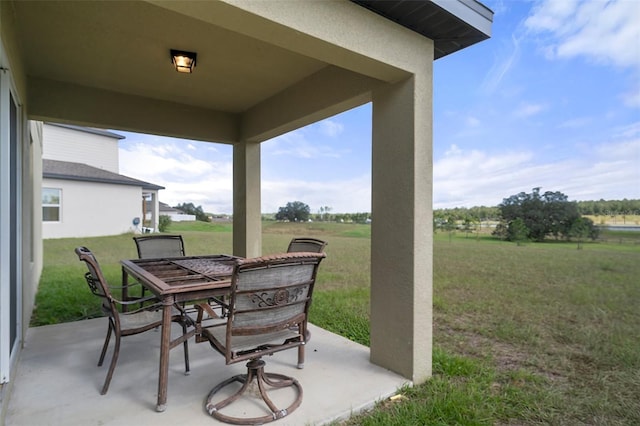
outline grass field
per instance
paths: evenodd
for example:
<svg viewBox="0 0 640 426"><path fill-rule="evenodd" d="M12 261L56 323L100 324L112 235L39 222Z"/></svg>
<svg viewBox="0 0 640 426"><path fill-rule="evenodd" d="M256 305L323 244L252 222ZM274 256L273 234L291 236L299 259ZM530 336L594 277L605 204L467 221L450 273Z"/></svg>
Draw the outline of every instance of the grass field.
<svg viewBox="0 0 640 426"><path fill-rule="evenodd" d="M640 232L604 232L602 242L586 243L581 251L572 243L548 242L518 246L482 235L467 238L464 233L434 235L434 376L427 383L403 391L404 398L380 403L372 412L351 418L347 424L378 425L432 424L505 424L634 425L640 422ZM370 226L324 223L290 224L264 222L263 253L283 252L293 235L315 236L329 241L326 259L321 266L311 313L311 322L368 346ZM83 244L95 251L109 280L116 283L120 280L119 259L136 257L131 234L113 237L45 240L45 264L32 325L69 321L99 315L99 308L82 279L84 267L73 254L73 247ZM183 234L188 254L231 252L231 227L225 224L200 224L196 231L189 224L175 223L169 231Z"/></svg>

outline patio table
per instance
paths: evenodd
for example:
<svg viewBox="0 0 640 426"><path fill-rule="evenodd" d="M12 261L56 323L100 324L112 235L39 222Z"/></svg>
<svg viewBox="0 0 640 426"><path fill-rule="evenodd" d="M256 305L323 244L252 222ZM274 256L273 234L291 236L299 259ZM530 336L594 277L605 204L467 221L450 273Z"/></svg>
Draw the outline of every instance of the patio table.
<svg viewBox="0 0 640 426"><path fill-rule="evenodd" d="M122 260L122 282L125 287L130 276L148 289L161 300L163 308L157 405L156 409L160 412L166 410L169 358L170 349L182 343L195 334L195 329L171 341L172 308L175 303L199 300L214 296L224 295L229 292L234 263L237 257L223 254L219 255L193 256L172 258L142 259Z"/></svg>

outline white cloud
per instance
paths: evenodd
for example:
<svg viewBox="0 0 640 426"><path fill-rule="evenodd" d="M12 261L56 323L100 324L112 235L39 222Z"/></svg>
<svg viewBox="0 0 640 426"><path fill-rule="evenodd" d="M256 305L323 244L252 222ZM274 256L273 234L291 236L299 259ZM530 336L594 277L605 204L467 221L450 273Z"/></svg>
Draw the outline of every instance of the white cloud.
<svg viewBox="0 0 640 426"><path fill-rule="evenodd" d="M520 39L515 36L511 36L511 44L504 49L507 52L501 52L495 60L493 65L482 82L481 89L489 93L493 93L500 84L503 79L511 70L515 65L520 57Z"/></svg>
<svg viewBox="0 0 640 426"><path fill-rule="evenodd" d="M334 148L326 144L321 143L316 140L312 141L306 136L310 128L302 128L277 137L262 145L264 150L270 155L283 156L287 156L306 159L324 157L337 158L342 155L342 151L335 150Z"/></svg>
<svg viewBox="0 0 640 426"><path fill-rule="evenodd" d="M571 200L618 199L640 199L640 138L637 137L640 125L636 124L620 130L620 137L614 141L599 144L592 152L592 156L553 160L543 154L539 158L530 151L518 151L499 153L490 153L478 150L464 151L453 145L447 152L444 157L434 162L434 208L485 206L498 205L503 199L519 192L528 192L535 187L541 187L545 190L559 191L565 193Z"/></svg>
<svg viewBox="0 0 640 426"><path fill-rule="evenodd" d="M186 202L192 202L196 205L202 205L205 211L216 213L230 213L232 209L232 161L222 155L211 158L210 153L219 153L218 148L211 150L211 144L192 142L187 143L166 138L145 136L127 143L121 143L119 151L119 165L121 174L165 187L159 194L159 200L172 206Z"/></svg>
<svg viewBox="0 0 640 426"><path fill-rule="evenodd" d="M262 212L277 212L279 207L285 206L289 201L301 201L309 205L312 212L317 212L321 206L330 206L333 212L339 213L346 212L371 212L371 175L366 174L345 180L323 180L319 181L301 180L272 181L266 180L262 182Z"/></svg>
<svg viewBox="0 0 640 426"><path fill-rule="evenodd" d="M578 129L583 127L591 123L592 119L589 117L582 117L578 118L575 118L564 122L559 124L558 127L561 128L573 128Z"/></svg>
<svg viewBox="0 0 640 426"><path fill-rule="evenodd" d="M546 0L538 3L533 9L533 14L528 17L525 22L525 26L532 29L540 31L544 30L552 32L561 32L567 28L565 21L574 16L575 10L578 6L578 0Z"/></svg>
<svg viewBox="0 0 640 426"><path fill-rule="evenodd" d="M574 200L640 198L640 122L611 130L611 140L586 150L577 146L575 152L585 152L589 155L555 160L546 153L537 154L532 151L518 151L490 152L486 150L466 150L452 144L442 158L434 160L434 208L486 205L491 206L499 204L504 198L523 191L528 193L534 187L563 192ZM186 145L167 143L161 144L136 142L129 149L120 151L121 173L167 187L159 193L161 201L174 205L185 202L202 205L205 211L216 213L232 213L232 164L229 158L207 160L202 156L210 147L205 144L195 144L196 152ZM371 210L371 175L368 173L342 180L332 180L327 178L271 181L262 180L262 212L275 212L289 201L299 200L308 204L314 213L322 206L330 206L334 212L363 212Z"/></svg>
<svg viewBox="0 0 640 426"><path fill-rule="evenodd" d="M330 137L334 137L342 133L344 129L344 125L341 123L330 119L326 119L319 123L321 130L323 134Z"/></svg>
<svg viewBox="0 0 640 426"><path fill-rule="evenodd" d="M513 112L516 117L524 118L533 116L538 114L542 112L546 109L546 106L542 104L523 103Z"/></svg>
<svg viewBox="0 0 640 426"><path fill-rule="evenodd" d="M475 117L471 116L468 116L466 120L467 125L471 127L477 127L482 123L481 120Z"/></svg>
<svg viewBox="0 0 640 426"><path fill-rule="evenodd" d="M189 145L180 145L172 142L159 144L139 142L120 149L120 170L122 174L134 173L136 178L155 183L154 180L163 179L170 176L175 179L193 178L219 172L219 164L199 158L193 156Z"/></svg>
<svg viewBox="0 0 640 426"><path fill-rule="evenodd" d="M614 130L613 135L617 138L629 138L640 137L640 121L636 122L628 125Z"/></svg>
<svg viewBox="0 0 640 426"><path fill-rule="evenodd" d="M625 106L633 108L640 108L640 84L639 84L628 91L619 95L622 101ZM640 76L637 78L640 79Z"/></svg>
<svg viewBox="0 0 640 426"><path fill-rule="evenodd" d="M564 58L585 57L598 63L611 64L615 66L640 68L640 51L638 44L640 37L640 2L631 0L591 1L561 0L543 0L532 9L532 14L525 20L525 26L534 34L550 34L551 38L542 41L550 58Z"/></svg>

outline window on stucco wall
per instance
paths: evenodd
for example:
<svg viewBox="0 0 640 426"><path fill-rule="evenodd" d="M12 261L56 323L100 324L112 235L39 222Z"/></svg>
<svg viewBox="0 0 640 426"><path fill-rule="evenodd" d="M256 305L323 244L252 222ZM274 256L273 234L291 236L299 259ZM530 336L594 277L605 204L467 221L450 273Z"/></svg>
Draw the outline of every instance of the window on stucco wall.
<svg viewBox="0 0 640 426"><path fill-rule="evenodd" d="M43 188L42 195L42 214L43 222L60 222L61 197L61 189L57 188Z"/></svg>

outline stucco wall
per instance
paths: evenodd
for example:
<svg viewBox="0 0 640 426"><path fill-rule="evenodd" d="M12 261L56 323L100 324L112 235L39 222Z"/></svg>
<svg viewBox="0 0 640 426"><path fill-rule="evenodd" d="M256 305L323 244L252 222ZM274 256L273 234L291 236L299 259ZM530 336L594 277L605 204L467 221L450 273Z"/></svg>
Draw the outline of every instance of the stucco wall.
<svg viewBox="0 0 640 426"><path fill-rule="evenodd" d="M141 188L132 186L85 182L44 178L42 184L44 188L62 188L62 194L60 222L42 222L42 238L86 237L95 236L115 235L134 231L133 218L142 218L142 197Z"/></svg>
<svg viewBox="0 0 640 426"><path fill-rule="evenodd" d="M42 139L42 127L40 122L29 122L27 136L30 140L29 148L31 152L27 155L26 151L23 160L23 168L30 170L30 177L24 176L23 201L23 240L22 244L23 260L23 299L22 303L23 323L23 336L25 335L28 327L33 309L33 303L35 299L42 270L42 250L41 223L42 219L40 193L41 195L42 165L41 157Z"/></svg>

